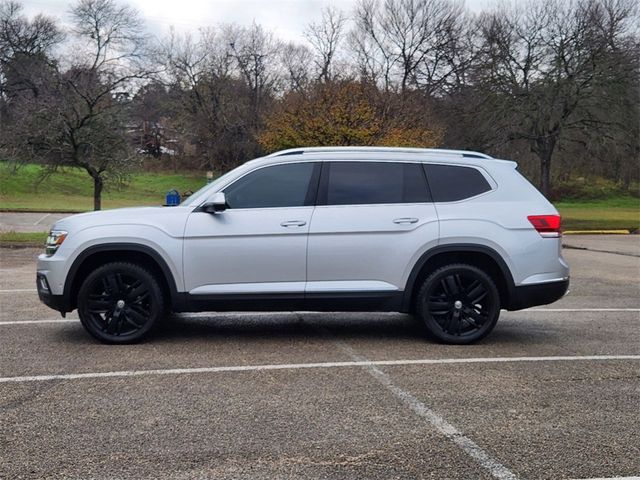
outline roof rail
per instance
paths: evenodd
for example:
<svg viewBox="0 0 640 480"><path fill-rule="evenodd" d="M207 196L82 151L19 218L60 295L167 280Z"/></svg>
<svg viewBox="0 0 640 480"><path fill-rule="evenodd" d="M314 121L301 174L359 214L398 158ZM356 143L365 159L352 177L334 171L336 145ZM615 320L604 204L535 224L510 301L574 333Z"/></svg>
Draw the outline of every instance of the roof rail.
<svg viewBox="0 0 640 480"><path fill-rule="evenodd" d="M341 152L345 153L352 152L377 152L418 153L444 155L453 155L474 158L481 158L492 159L493 157L483 153L473 151L461 150L421 148L399 147L386 147L364 146L334 147L301 147L278 151L267 156L272 157L301 154L310 153L328 153L332 152L337 153Z"/></svg>

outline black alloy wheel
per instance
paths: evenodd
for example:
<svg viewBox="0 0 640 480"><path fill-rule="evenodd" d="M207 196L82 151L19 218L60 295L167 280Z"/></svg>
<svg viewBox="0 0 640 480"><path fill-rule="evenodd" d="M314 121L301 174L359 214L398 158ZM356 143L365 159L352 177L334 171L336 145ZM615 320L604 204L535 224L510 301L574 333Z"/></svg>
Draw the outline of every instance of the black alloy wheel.
<svg viewBox="0 0 640 480"><path fill-rule="evenodd" d="M152 274L139 265L121 262L116 262L101 266L89 274L81 286L78 296L78 311L82 324L92 336L105 343L130 343L138 341L149 332L162 316L163 308L162 291Z"/></svg>
<svg viewBox="0 0 640 480"><path fill-rule="evenodd" d="M418 294L417 301L417 313L425 324L430 334L443 343L458 344L468 344L479 340L491 332L497 322L500 311L500 298L496 285L489 275L477 267L464 264L452 264L440 268L427 277Z"/></svg>

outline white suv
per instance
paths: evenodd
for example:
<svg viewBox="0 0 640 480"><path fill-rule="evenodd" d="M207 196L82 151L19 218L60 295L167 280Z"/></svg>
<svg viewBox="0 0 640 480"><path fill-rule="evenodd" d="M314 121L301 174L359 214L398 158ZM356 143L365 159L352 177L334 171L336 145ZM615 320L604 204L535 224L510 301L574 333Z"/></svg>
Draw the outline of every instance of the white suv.
<svg viewBox="0 0 640 480"><path fill-rule="evenodd" d="M553 302L566 294L570 270L561 253L560 217L554 207L516 171L516 162L497 160L477 152L422 149L335 147L285 150L247 163L217 179L175 207L151 207L112 210L71 216L55 224L47 241L46 252L38 258L37 287L41 301L64 314L77 308L84 328L97 339L111 344L138 341L168 312L248 310L384 311L411 312L424 322L429 333L441 342L463 344L481 339L494 328L501 309L514 310Z"/></svg>

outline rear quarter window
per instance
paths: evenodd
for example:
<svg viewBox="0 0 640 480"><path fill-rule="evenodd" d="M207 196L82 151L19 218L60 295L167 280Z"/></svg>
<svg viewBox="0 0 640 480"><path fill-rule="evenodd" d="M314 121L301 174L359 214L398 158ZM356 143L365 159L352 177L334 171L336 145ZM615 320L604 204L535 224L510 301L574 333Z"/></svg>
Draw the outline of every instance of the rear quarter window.
<svg viewBox="0 0 640 480"><path fill-rule="evenodd" d="M462 200L473 197L491 190L491 186L486 179L477 169L469 167L448 165L423 164L432 196L434 202L450 202Z"/></svg>

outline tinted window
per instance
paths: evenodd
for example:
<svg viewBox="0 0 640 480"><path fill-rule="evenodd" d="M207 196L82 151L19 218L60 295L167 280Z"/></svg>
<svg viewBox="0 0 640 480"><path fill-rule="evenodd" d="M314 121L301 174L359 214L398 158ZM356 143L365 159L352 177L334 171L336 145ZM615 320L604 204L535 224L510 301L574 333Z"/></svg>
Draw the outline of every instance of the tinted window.
<svg viewBox="0 0 640 480"><path fill-rule="evenodd" d="M424 175L419 164L380 162L332 162L327 165L329 172L323 182L325 188L321 202L328 205L404 203L428 202L429 198Z"/></svg>
<svg viewBox="0 0 640 480"><path fill-rule="evenodd" d="M224 190L228 206L232 208L292 207L305 205L309 188L313 175L315 163L296 163L266 167L247 174Z"/></svg>
<svg viewBox="0 0 640 480"><path fill-rule="evenodd" d="M424 166L432 196L435 202L445 202L456 201L472 197L492 189L484 176L477 170L473 168L457 166L424 164Z"/></svg>

